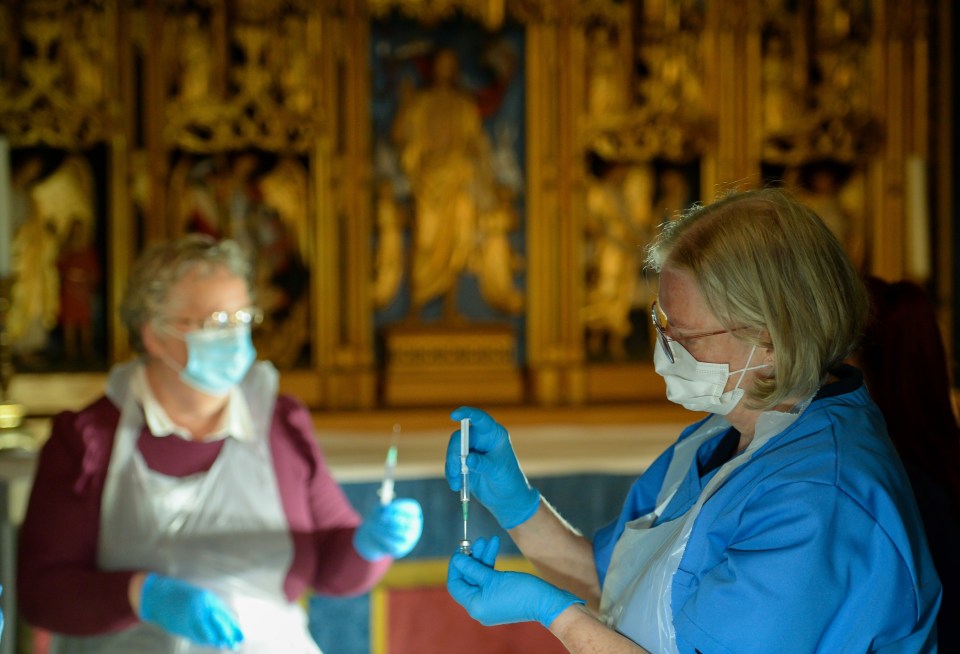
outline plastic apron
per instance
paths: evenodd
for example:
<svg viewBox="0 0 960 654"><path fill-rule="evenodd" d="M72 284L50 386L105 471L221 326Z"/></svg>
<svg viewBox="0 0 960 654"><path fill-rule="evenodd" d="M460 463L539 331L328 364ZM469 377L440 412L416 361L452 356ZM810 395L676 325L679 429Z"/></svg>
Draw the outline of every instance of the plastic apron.
<svg viewBox="0 0 960 654"><path fill-rule="evenodd" d="M122 408L102 498L98 562L101 570L145 570L187 581L217 593L234 612L245 637L239 652L247 654L320 654L320 650L308 632L306 614L298 603L290 603L284 593L284 581L294 553L269 449L269 430L277 388L277 371L269 364L257 363L240 386L254 420L255 441L247 443L228 437L210 470L181 478L170 477L149 469L136 446L143 426L142 410L128 391L136 363L120 367L109 377L107 394ZM52 649L53 654L208 654L219 650L201 647L150 624L142 623L116 634L82 638L59 636Z"/></svg>
<svg viewBox="0 0 960 654"><path fill-rule="evenodd" d="M672 616L672 579L678 568L695 521L703 504L735 469L749 460L754 452L796 420L810 402L802 402L795 413L764 412L758 420L754 437L746 449L721 466L703 489L694 505L685 513L665 523L655 524L657 519L667 507L695 462L697 452L703 443L729 429L731 425L723 417L715 415L703 423L695 432L675 446L674 453L657 498L657 505L654 511L627 523L623 533L615 546L602 590L600 614L606 624L654 654L674 654L678 652Z"/></svg>

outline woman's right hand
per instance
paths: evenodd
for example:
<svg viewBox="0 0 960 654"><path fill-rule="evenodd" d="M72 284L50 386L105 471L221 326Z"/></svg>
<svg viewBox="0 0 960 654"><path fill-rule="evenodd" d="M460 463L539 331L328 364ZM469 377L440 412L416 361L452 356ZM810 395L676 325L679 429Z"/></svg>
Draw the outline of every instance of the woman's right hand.
<svg viewBox="0 0 960 654"><path fill-rule="evenodd" d="M535 514L540 504L540 493L530 485L521 469L513 449L507 430L484 411L471 407L461 407L452 412L451 418L457 421L468 418L470 422L469 446L470 452L467 461L469 472L468 484L471 495L483 504L505 530L512 529L525 522ZM445 475L451 490L460 491L462 484L460 461L460 429L452 434L448 446L445 464Z"/></svg>
<svg viewBox="0 0 960 654"><path fill-rule="evenodd" d="M243 641L243 635L232 613L224 602L214 593L181 580L150 573L144 578L140 594L138 613L142 620L153 624L170 633L187 639L201 646L219 649L237 650Z"/></svg>

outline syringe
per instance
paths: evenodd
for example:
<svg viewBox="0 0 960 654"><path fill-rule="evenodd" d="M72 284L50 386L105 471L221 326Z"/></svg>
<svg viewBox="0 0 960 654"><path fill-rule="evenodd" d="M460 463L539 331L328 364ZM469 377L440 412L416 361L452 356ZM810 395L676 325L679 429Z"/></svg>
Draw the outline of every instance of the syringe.
<svg viewBox="0 0 960 654"><path fill-rule="evenodd" d="M388 449L386 459L384 476L378 493L381 506L385 506L391 503L395 497L394 486L395 470L397 458L397 441L400 430L399 424L393 425L393 441Z"/></svg>
<svg viewBox="0 0 960 654"><path fill-rule="evenodd" d="M463 537L458 548L460 552L469 555L472 553L471 543L468 537L468 510L470 498L467 459L469 452L469 442L470 420L464 417L461 421L460 436L461 434L460 447L460 457L462 484L460 495L463 523Z"/></svg>

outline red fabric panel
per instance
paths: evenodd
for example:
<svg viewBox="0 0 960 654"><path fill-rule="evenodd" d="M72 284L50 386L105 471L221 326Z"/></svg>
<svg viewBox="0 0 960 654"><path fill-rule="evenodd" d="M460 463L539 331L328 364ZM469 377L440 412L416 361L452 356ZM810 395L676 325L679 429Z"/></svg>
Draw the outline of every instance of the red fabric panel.
<svg viewBox="0 0 960 654"><path fill-rule="evenodd" d="M422 654L426 652L452 652L456 654L566 654L567 650L549 631L537 623L523 623L486 627L473 620L448 594L445 587L388 589L386 654Z"/></svg>

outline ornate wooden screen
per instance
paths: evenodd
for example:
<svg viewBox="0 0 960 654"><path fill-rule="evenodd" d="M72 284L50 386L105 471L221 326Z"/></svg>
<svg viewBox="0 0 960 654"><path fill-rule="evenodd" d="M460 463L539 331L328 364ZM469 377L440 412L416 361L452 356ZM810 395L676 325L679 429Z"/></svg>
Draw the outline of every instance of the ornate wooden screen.
<svg viewBox="0 0 960 654"><path fill-rule="evenodd" d="M14 357L21 389L71 370L98 373L130 354L115 312L131 259L147 243L194 229L237 238L257 257L258 294L270 317L257 346L282 369L283 385L314 407L358 408L479 402L569 404L662 398L662 386L652 370L646 312L655 281L642 276L642 249L659 223L695 201L708 202L725 188L781 183L793 186L820 210L864 270L892 278L908 275L929 282L942 302L951 298L949 97L941 94L951 76L948 49L950 2L783 0L650 1L582 0L328 0L143 0L15 0L0 7L0 130L11 143L16 196L40 211L16 215L14 246L22 268L14 271L9 325L17 328ZM70 326L61 322L56 259L74 225L97 253L89 267L93 354L90 362L67 363ZM17 298L50 298L46 305Z"/></svg>

